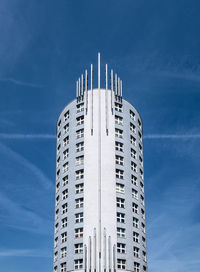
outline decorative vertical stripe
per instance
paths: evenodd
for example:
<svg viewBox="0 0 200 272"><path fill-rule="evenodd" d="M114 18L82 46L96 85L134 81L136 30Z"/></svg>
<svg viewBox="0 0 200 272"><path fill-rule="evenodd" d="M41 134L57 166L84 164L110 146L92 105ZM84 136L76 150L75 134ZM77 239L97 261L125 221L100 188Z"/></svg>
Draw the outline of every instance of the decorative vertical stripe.
<svg viewBox="0 0 200 272"><path fill-rule="evenodd" d="M87 70L85 70L85 97L86 95L85 104L85 112L87 116L88 106L88 88L87 83L88 85L88 79Z"/></svg>
<svg viewBox="0 0 200 272"><path fill-rule="evenodd" d="M99 271L101 271L101 239L102 235L101 224L101 96L100 87L98 90L98 97L99 101L98 110L99 119L98 120L99 124L98 129L98 166L98 244L99 256L98 254L99 260ZM98 65L100 69L100 55L98 55L99 59L98 60ZM99 72L99 81L100 79L100 70ZM100 80L99 82L99 88L100 86Z"/></svg>
<svg viewBox="0 0 200 272"><path fill-rule="evenodd" d="M109 235L108 240L108 258L109 260L108 259L109 263L109 272L111 272L111 238Z"/></svg>
<svg viewBox="0 0 200 272"><path fill-rule="evenodd" d="M96 265L97 259L97 248L96 233L96 228L94 228L94 272L96 272L96 266L97 264Z"/></svg>
<svg viewBox="0 0 200 272"><path fill-rule="evenodd" d="M106 250L107 252L106 241L107 243L106 238L106 230L104 227L104 271L106 271L106 267L107 263L106 260L107 255L106 252L107 254Z"/></svg>
<svg viewBox="0 0 200 272"><path fill-rule="evenodd" d="M111 110L113 115L114 109L114 98L113 83L113 70L111 70Z"/></svg>

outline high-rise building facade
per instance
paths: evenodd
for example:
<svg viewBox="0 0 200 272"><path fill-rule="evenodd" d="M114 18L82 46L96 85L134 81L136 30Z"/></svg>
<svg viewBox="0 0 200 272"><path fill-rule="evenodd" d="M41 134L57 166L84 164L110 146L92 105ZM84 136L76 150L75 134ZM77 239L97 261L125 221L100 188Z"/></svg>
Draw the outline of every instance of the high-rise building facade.
<svg viewBox="0 0 200 272"><path fill-rule="evenodd" d="M108 74L107 64L105 70L105 88L100 88L100 54L98 54L98 88L93 88L93 66L91 65L90 77L86 71L77 82L76 98L64 108L58 119L57 126L57 157L56 180L55 215L54 260L54 272L61 272L72 271L105 272L126 271L143 272L147 271L146 252L145 217L144 182L142 139L142 123L138 112L129 102L122 98L122 82L112 71Z"/></svg>

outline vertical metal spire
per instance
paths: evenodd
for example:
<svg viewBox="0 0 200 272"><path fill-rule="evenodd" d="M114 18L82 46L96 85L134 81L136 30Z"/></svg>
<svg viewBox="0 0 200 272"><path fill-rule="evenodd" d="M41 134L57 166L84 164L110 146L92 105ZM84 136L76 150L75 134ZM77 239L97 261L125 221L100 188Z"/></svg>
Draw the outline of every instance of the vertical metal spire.
<svg viewBox="0 0 200 272"><path fill-rule="evenodd" d="M115 82L114 80L115 84L115 95L117 95L117 91L118 93L117 88L117 74L115 74Z"/></svg>
<svg viewBox="0 0 200 272"><path fill-rule="evenodd" d="M118 87L118 96L121 96L121 91L120 86L121 88L120 83L120 78L118 76L118 85L117 83Z"/></svg>
<svg viewBox="0 0 200 272"><path fill-rule="evenodd" d="M85 70L85 90L86 100L85 98L86 104L85 111L87 115L88 107L88 77L87 70Z"/></svg>
<svg viewBox="0 0 200 272"><path fill-rule="evenodd" d="M81 95L83 95L83 94L84 85L83 87L84 82L84 78L82 73L81 78Z"/></svg>
<svg viewBox="0 0 200 272"><path fill-rule="evenodd" d="M80 81L80 77L78 80L78 96L80 96L81 95L80 90L81 89L80 84L81 86Z"/></svg>
<svg viewBox="0 0 200 272"><path fill-rule="evenodd" d="M108 65L106 64L105 78L106 80L106 90L108 90Z"/></svg>
<svg viewBox="0 0 200 272"><path fill-rule="evenodd" d="M98 53L98 89L100 89L100 53Z"/></svg>
<svg viewBox="0 0 200 272"><path fill-rule="evenodd" d="M114 98L113 83L113 70L111 70L111 110L113 115L114 103Z"/></svg>
<svg viewBox="0 0 200 272"><path fill-rule="evenodd" d="M93 90L93 64L91 64L91 90Z"/></svg>
<svg viewBox="0 0 200 272"><path fill-rule="evenodd" d="M76 97L78 97L78 81L76 81Z"/></svg>

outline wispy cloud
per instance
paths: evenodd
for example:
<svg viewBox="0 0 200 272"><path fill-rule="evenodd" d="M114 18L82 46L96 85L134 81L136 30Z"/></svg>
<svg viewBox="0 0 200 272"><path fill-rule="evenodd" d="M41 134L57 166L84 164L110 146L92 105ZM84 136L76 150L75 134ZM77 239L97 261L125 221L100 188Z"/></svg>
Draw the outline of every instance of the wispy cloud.
<svg viewBox="0 0 200 272"><path fill-rule="evenodd" d="M147 134L143 136L143 139L148 139L152 140L157 139L173 139L171 140L176 139L181 140L181 139L185 140L192 139L200 139L200 134Z"/></svg>
<svg viewBox="0 0 200 272"><path fill-rule="evenodd" d="M35 249L0 249L0 257L37 257L46 258L51 257L51 256L47 254L47 250Z"/></svg>
<svg viewBox="0 0 200 272"><path fill-rule="evenodd" d="M19 139L20 141L20 139L24 140L28 139L32 140L37 139L56 139L56 136L52 134L20 134L12 133L14 134L10 133L11 134L5 133L0 133L0 139L17 139L15 140Z"/></svg>
<svg viewBox="0 0 200 272"><path fill-rule="evenodd" d="M18 162L31 172L31 173L37 177L36 181L37 180L40 184L42 184L45 189L51 189L53 188L53 184L50 179L46 176L40 168L25 158L20 154L14 151L10 148L5 145L1 144L0 145L0 150L4 152L5 152L6 156Z"/></svg>
<svg viewBox="0 0 200 272"><path fill-rule="evenodd" d="M45 87L45 85L41 85L28 82L17 80L13 78L0 78L1 83L2 82L6 82L18 85L30 87L35 88L41 88Z"/></svg>
<svg viewBox="0 0 200 272"><path fill-rule="evenodd" d="M0 193L0 206L4 209L5 213L5 216L1 216L0 219L1 224L12 228L19 229L31 232L43 234L48 234L47 229L51 224L52 223L48 220L39 216L38 214L23 207L15 201L14 201L3 193Z"/></svg>

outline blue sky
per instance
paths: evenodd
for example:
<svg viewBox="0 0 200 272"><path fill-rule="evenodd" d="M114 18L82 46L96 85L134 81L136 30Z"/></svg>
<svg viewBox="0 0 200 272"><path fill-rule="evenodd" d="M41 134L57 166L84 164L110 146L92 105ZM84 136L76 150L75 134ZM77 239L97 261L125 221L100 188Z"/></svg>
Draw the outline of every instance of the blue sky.
<svg viewBox="0 0 200 272"><path fill-rule="evenodd" d="M200 189L199 163L200 159L200 34L199 0L114 0L58 0L0 0L0 7L0 122L0 266L2 272L52 272L55 159L55 124L60 111L75 96L75 81L85 68L89 68L91 62L97 64L97 51L101 52L103 65L107 62L120 76L123 81L123 96L133 103L142 116L144 128L144 153L147 225L148 258L149 272L200 272L200 199L199 195Z"/></svg>

